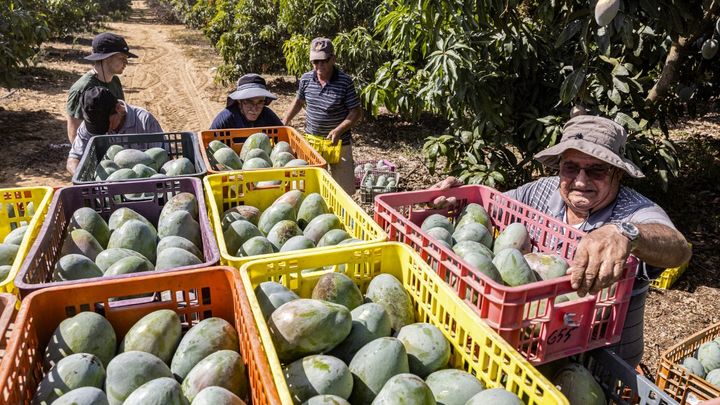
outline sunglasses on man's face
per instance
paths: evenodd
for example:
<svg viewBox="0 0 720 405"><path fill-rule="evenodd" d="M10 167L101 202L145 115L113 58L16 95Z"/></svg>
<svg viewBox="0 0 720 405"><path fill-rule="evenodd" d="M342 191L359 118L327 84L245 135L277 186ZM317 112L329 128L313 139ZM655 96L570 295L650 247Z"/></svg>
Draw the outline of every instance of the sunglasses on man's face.
<svg viewBox="0 0 720 405"><path fill-rule="evenodd" d="M591 179L598 181L605 180L612 170L612 166L608 165L599 164L583 167L573 162L561 162L560 167L560 176L573 179L579 175L580 171L584 171L586 176Z"/></svg>
<svg viewBox="0 0 720 405"><path fill-rule="evenodd" d="M326 58L328 59L314 60L313 60L310 62L314 65L327 64L330 60L330 58Z"/></svg>

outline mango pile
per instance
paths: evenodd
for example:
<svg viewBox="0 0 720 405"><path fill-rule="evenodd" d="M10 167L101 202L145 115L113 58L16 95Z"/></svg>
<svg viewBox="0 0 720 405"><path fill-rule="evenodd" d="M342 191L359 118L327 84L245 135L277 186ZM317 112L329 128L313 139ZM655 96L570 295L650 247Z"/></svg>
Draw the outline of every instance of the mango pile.
<svg viewBox="0 0 720 405"><path fill-rule="evenodd" d="M688 372L706 380L707 382L720 389L720 336L714 340L707 342L701 345L694 357L692 356L683 359L681 366L685 368Z"/></svg>
<svg viewBox="0 0 720 405"><path fill-rule="evenodd" d="M273 148L269 138L265 133L259 132L251 135L243 144L239 156L235 151L225 144L217 140L210 141L206 150L208 155L213 157L217 164L217 170L223 171L236 170L247 170L267 168L298 167L309 165L305 160L296 158L293 154L290 145L284 141L277 142Z"/></svg>
<svg viewBox="0 0 720 405"><path fill-rule="evenodd" d="M256 287L255 292L275 346L292 399L295 404L316 405L320 404L387 405L402 403L421 405L432 405L439 403L450 405L474 405L492 403L523 404L518 397L502 388L486 390L482 382L463 370L447 369L451 347L440 329L429 323L415 323L412 301L399 280L390 274L381 274L371 279L364 296L353 281L343 273L329 272L320 277L312 292L311 298L302 298L281 284L274 282L263 282Z"/></svg>
<svg viewBox="0 0 720 405"><path fill-rule="evenodd" d="M378 188L382 189L387 192L393 191L397 187L396 179L394 175L382 174L378 174L377 177L369 171L364 177L362 186L367 189Z"/></svg>
<svg viewBox="0 0 720 405"><path fill-rule="evenodd" d="M511 223L493 240L494 227L486 210L480 204L470 203L463 210L453 223L449 218L439 214L431 214L422 223L421 228L439 244L450 248L472 268L484 274L494 281L509 286L517 286L564 276L569 268L567 263L561 256L531 252L531 238L525 226L520 223Z"/></svg>
<svg viewBox="0 0 720 405"><path fill-rule="evenodd" d="M113 276L153 270L162 270L203 263L201 231L198 221L198 205L195 196L186 192L174 196L163 207L158 220L157 227L144 217L130 208L119 208L111 214L107 223L93 208L84 207L75 211L68 226L68 232L61 249L60 258L55 266L52 279L58 281L76 280L94 277Z"/></svg>
<svg viewBox="0 0 720 405"><path fill-rule="evenodd" d="M186 156L171 160L167 151L159 147L154 147L144 151L130 148L126 149L119 145L110 145L103 158L96 166L95 179L99 181L114 181L147 178L152 178L187 175L196 173L195 166Z"/></svg>
<svg viewBox="0 0 720 405"><path fill-rule="evenodd" d="M264 211L250 205L242 205L231 208L223 213L221 222L226 246L229 253L239 257L245 257L257 255L352 243L360 241L344 230L341 220L331 212L321 195L317 193L311 193L306 196L299 190L291 190L279 197Z"/></svg>
<svg viewBox="0 0 720 405"><path fill-rule="evenodd" d="M364 164L360 164L355 167L354 172L356 178L362 180L361 186L366 189L380 189L384 192L390 192L395 190L397 186L397 181L395 175L390 171L390 167L381 159L376 163L368 162Z"/></svg>
<svg viewBox="0 0 720 405"><path fill-rule="evenodd" d="M32 401L32 405L138 405L244 405L249 393L249 384L243 359L239 352L238 334L231 324L221 318L213 317L205 319L188 330L183 336L180 318L175 311L165 309L152 312L137 321L118 344L115 331L108 320L95 312L82 312L61 322L54 332L45 350L44 369L48 372L38 386Z"/></svg>
<svg viewBox="0 0 720 405"><path fill-rule="evenodd" d="M361 178L368 172L373 170L384 171L390 172L390 166L387 165L384 160L380 159L375 163L369 162L355 166L354 171L356 178Z"/></svg>

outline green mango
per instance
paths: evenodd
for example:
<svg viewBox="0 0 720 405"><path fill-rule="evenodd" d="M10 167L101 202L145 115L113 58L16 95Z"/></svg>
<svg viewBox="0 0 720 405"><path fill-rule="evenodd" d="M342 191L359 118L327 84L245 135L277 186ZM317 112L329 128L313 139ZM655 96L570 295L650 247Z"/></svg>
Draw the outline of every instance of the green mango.
<svg viewBox="0 0 720 405"><path fill-rule="evenodd" d="M323 355L312 355L299 359L282 368L294 404L299 404L315 396L324 394L333 395L346 399L350 396L353 386L353 378L346 364L333 356Z"/></svg>
<svg viewBox="0 0 720 405"><path fill-rule="evenodd" d="M44 360L44 368L48 369L59 362L64 357L77 353L88 353L96 356L106 368L115 353L116 347L116 337L113 327L106 318L94 312L84 311L62 321L54 331L45 349Z"/></svg>
<svg viewBox="0 0 720 405"><path fill-rule="evenodd" d="M249 383L247 374L243 360L241 356L237 351L229 350L219 350L209 355L196 364L188 374L182 383L182 391L187 399L191 401L203 390L210 386L218 386L226 389L241 398L247 398L249 395Z"/></svg>
<svg viewBox="0 0 720 405"><path fill-rule="evenodd" d="M167 364L169 364L172 358L176 348L180 341L182 330L181 321L176 312L168 309L154 311L146 315L136 322L126 334L121 342L118 353L133 351L147 352L156 356Z"/></svg>
<svg viewBox="0 0 720 405"><path fill-rule="evenodd" d="M231 324L221 318L215 317L211 317L203 320L189 330L182 338L176 349L171 362L171 368L172 372L179 380L183 380L197 363L212 353L222 350L230 350L239 351L239 342L237 333Z"/></svg>
<svg viewBox="0 0 720 405"><path fill-rule="evenodd" d="M129 351L118 354L107 366L105 388L108 399L109 405L122 405L131 394L146 383L159 378L167 377L172 378L172 373L166 364L161 360L155 356L149 353L137 351Z"/></svg>

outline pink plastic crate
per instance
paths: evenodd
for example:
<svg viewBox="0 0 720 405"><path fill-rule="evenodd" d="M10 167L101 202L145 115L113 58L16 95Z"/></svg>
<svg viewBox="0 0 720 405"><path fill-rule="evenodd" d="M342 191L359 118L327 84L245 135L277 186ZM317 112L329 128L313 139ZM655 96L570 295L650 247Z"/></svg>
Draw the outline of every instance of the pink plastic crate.
<svg viewBox="0 0 720 405"><path fill-rule="evenodd" d="M634 256L629 259L621 279L612 286L595 295L554 305L554 297L573 291L569 276L515 287L504 286L491 280L483 274L471 268L450 249L442 246L420 229L420 225L427 216L437 213L454 219L468 203L478 203L488 211L497 233L513 222L523 222L532 237L534 251L558 254L568 260L572 259L578 242L584 233L504 195L488 187L476 185L442 190L429 190L384 194L375 198L375 221L389 234L389 240L403 242L414 248L449 285L494 329L532 363L539 364L619 342L624 324L638 263ZM448 197L453 196L459 201L454 207L442 209L427 208L434 199L440 195Z"/></svg>

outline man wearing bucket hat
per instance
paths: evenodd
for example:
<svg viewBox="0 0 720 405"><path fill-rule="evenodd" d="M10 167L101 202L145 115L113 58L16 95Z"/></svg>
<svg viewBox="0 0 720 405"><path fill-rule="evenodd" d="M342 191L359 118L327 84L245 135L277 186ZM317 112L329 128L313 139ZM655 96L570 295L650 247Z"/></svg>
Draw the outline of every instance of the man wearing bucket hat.
<svg viewBox="0 0 720 405"><path fill-rule="evenodd" d="M313 66L313 70L304 74L300 80L296 97L283 120L285 125L289 125L300 110L305 106L306 112L305 132L310 135L321 136L330 139L333 143L342 142L342 147L339 162L329 164L334 178L348 194L353 194L355 190L354 168L351 143L352 141L350 129L362 118L362 111L356 91L351 78L335 66L336 58L331 40L326 38L314 38L310 46L310 60Z"/></svg>
<svg viewBox="0 0 720 405"><path fill-rule="evenodd" d="M128 58L136 58L137 56L129 51L129 48L124 38L118 35L106 32L97 35L92 42L92 53L84 58L94 62L93 67L72 85L68 94L66 110L68 118L67 125L68 140L73 143L78 128L82 120L81 104L83 93L90 88L100 86L108 88L117 99L125 99L121 82L117 76L122 73L127 65Z"/></svg>
<svg viewBox="0 0 720 405"><path fill-rule="evenodd" d="M637 166L623 155L628 133L622 127L610 119L588 115L579 115L569 120L564 127L562 137L559 143L536 154L535 158L546 166L558 170L558 176L542 178L507 192L507 195L566 223L588 233L578 245L570 271L572 284L580 296L596 293L619 279L626 260L631 253L643 262L635 282L621 341L610 347L635 368L639 363L643 352L643 312L650 279L656 278L664 268L677 267L689 259L690 250L684 236L676 229L664 210L643 195L621 184L622 177L643 178L643 174ZM435 186L442 188L458 185L457 179L449 178Z"/></svg>
<svg viewBox="0 0 720 405"><path fill-rule="evenodd" d="M211 124L210 129L243 128L277 126L284 125L280 119L268 106L272 101L278 98L266 89L266 80L259 75L254 73L250 73L243 76L238 80L236 90L227 97L226 108L219 112Z"/></svg>
<svg viewBox="0 0 720 405"><path fill-rule="evenodd" d="M122 100L118 100L107 88L98 86L86 90L83 95L82 110L83 120L78 129L67 160L66 168L71 174L75 172L85 149L90 139L95 135L114 134L138 134L159 133L164 132L154 116L145 109L127 104ZM162 143L151 146L163 147Z"/></svg>

